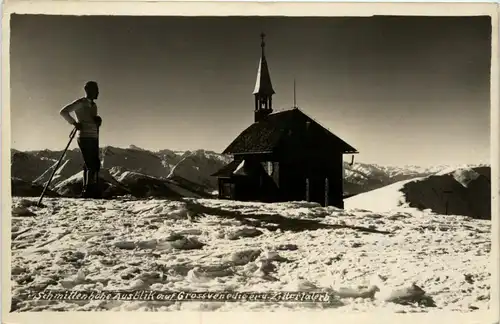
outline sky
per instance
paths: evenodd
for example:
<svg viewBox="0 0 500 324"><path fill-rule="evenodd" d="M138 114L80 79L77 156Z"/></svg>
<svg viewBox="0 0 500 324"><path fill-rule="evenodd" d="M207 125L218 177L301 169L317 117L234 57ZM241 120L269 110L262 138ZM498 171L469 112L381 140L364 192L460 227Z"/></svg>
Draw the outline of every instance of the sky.
<svg viewBox="0 0 500 324"><path fill-rule="evenodd" d="M97 103L103 120L99 144L123 147L133 145L152 150L164 149L181 150L206 149L221 153L236 136L253 122L254 99L252 95L260 56L260 32L266 32L266 55L274 89L273 106L277 111L293 107L293 82L295 78L297 103L300 109L358 150L356 161L389 165L433 165L489 162L490 144L490 89L491 23L489 17L213 17L70 16L12 15L10 47L12 147L19 150L64 149L72 127L57 113L64 105L84 95L83 86L87 80L96 80L101 88Z"/></svg>

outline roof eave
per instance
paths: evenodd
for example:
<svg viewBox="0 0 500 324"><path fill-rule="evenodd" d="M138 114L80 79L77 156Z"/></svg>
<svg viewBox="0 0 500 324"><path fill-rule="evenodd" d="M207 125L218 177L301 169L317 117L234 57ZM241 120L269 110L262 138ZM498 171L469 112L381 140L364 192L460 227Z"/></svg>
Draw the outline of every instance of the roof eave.
<svg viewBox="0 0 500 324"><path fill-rule="evenodd" d="M276 93L272 87L270 91L261 91L261 90L257 88L255 89L254 90L252 94L254 95L258 95L257 94L270 96L275 94Z"/></svg>

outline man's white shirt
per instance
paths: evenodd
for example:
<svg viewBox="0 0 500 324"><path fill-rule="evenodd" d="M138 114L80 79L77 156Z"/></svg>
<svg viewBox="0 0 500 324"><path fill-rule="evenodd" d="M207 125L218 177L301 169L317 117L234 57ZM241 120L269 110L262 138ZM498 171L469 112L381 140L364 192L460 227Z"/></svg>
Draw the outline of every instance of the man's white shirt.
<svg viewBox="0 0 500 324"><path fill-rule="evenodd" d="M60 115L69 123L73 125L76 121L81 124L81 128L78 132L78 137L93 138L98 138L98 127L95 122L94 118L98 115L97 106L93 101L84 97L77 100L67 105L60 110ZM71 112L75 115L76 119L71 116Z"/></svg>

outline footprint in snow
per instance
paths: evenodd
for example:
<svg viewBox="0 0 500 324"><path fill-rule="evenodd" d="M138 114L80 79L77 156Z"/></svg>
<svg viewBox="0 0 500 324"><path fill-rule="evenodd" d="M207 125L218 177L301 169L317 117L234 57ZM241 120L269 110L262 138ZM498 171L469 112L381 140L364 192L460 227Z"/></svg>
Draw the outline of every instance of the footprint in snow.
<svg viewBox="0 0 500 324"><path fill-rule="evenodd" d="M190 264L173 264L175 265L167 266L160 266L160 267L164 273L165 271L168 275L173 276L187 276L190 270L191 270L195 267L194 266Z"/></svg>
<svg viewBox="0 0 500 324"><path fill-rule="evenodd" d="M265 277L274 272L277 270L277 267L273 264L271 260L267 260L265 259L263 260L256 260L255 263L257 264L257 268L254 273L254 275L262 277Z"/></svg>
<svg viewBox="0 0 500 324"><path fill-rule="evenodd" d="M298 246L295 244L280 244L275 247L276 250L285 251L293 251L298 250Z"/></svg>
<svg viewBox="0 0 500 324"><path fill-rule="evenodd" d="M144 281L140 279L136 279L132 281L129 286L128 289L133 290L145 290L149 288L149 284Z"/></svg>
<svg viewBox="0 0 500 324"><path fill-rule="evenodd" d="M165 250L178 249L183 250L202 249L206 245L194 237L186 237L182 235L178 234L174 234L167 237L158 240L154 239L141 241L137 242L129 241L118 241L114 243L114 246L120 249L133 250L137 247L143 249L150 249Z"/></svg>
<svg viewBox="0 0 500 324"><path fill-rule="evenodd" d="M246 264L243 268L243 272L250 276L261 277L263 278L271 275L268 274L275 272L277 269L276 265L273 264L271 260L263 259L258 258L254 261Z"/></svg>
<svg viewBox="0 0 500 324"><path fill-rule="evenodd" d="M93 250L89 250L88 253L89 256L105 256L106 254L103 250L99 249L91 249Z"/></svg>
<svg viewBox="0 0 500 324"><path fill-rule="evenodd" d="M16 206L12 207L12 216L23 217L37 216L36 215L36 214L28 209L28 208L21 206Z"/></svg>
<svg viewBox="0 0 500 324"><path fill-rule="evenodd" d="M57 285L57 280L54 279L49 277L37 277L35 280L28 285L29 290L34 291L41 291L45 290L48 286Z"/></svg>
<svg viewBox="0 0 500 324"><path fill-rule="evenodd" d="M207 244L205 244L201 242L195 237L184 237L182 238L174 241L166 242L166 245L169 246L174 249L185 250L203 249L202 248Z"/></svg>
<svg viewBox="0 0 500 324"><path fill-rule="evenodd" d="M144 272L139 274L133 279L136 280L141 280L146 284L144 285L150 286L154 284L161 283L162 283L164 278L163 273L159 272Z"/></svg>
<svg viewBox="0 0 500 324"><path fill-rule="evenodd" d="M263 234L263 232L255 228L249 227L245 227L227 235L228 240L236 240L241 238L250 237L255 237L259 236Z"/></svg>
<svg viewBox="0 0 500 324"><path fill-rule="evenodd" d="M184 238L184 235L183 235L179 233L172 233L167 236L159 240L166 241L175 241Z"/></svg>
<svg viewBox="0 0 500 324"><path fill-rule="evenodd" d="M70 263L74 263L85 258L85 253L84 253L80 251L64 251L60 256L61 259L65 262Z"/></svg>
<svg viewBox="0 0 500 324"><path fill-rule="evenodd" d="M67 289L71 289L78 285L86 283L89 283L86 279L88 273L85 269L81 268L83 269L79 269L76 275L72 277L65 279L59 281L59 283L63 288Z"/></svg>
<svg viewBox="0 0 500 324"><path fill-rule="evenodd" d="M330 257L325 261L325 265L331 265L337 262L341 261L344 256L343 252L336 255L337 256Z"/></svg>
<svg viewBox="0 0 500 324"><path fill-rule="evenodd" d="M19 275L23 273L27 272L27 269L18 265L14 265L11 269L11 275Z"/></svg>
<svg viewBox="0 0 500 324"><path fill-rule="evenodd" d="M196 283L204 283L211 280L211 278L206 277L201 268L197 266L192 269L189 270L186 276L186 279L191 282Z"/></svg>
<svg viewBox="0 0 500 324"><path fill-rule="evenodd" d="M198 229L186 229L178 232L177 234L182 235L201 235L203 234L202 230Z"/></svg>
<svg viewBox="0 0 500 324"><path fill-rule="evenodd" d="M31 233L28 233L33 229L31 228L27 228L23 230L21 230L17 228L17 229L14 230L13 228L11 231L11 239L13 240L17 240L15 239L21 240L26 237L31 235Z"/></svg>
<svg viewBox="0 0 500 324"><path fill-rule="evenodd" d="M103 258L105 259L100 259L99 261L102 265L107 266L115 266L118 262L118 260L109 258Z"/></svg>
<svg viewBox="0 0 500 324"><path fill-rule="evenodd" d="M420 305L428 307L436 307L435 303L432 297L428 296L425 291L414 283L404 285L397 287L392 287L386 284L387 278L380 275L375 275L372 279L372 285L377 287L378 291L375 293L374 298L385 302L390 302L403 305L418 303Z"/></svg>
<svg viewBox="0 0 500 324"><path fill-rule="evenodd" d="M216 264L218 265L205 266L199 267L201 266L198 266L192 269L196 269L195 273L204 277L212 279L214 278L225 277L230 276L234 274L234 272L231 268L231 264Z"/></svg>
<svg viewBox="0 0 500 324"><path fill-rule="evenodd" d="M373 299L376 293L380 291L380 289L376 286L370 286L372 287L364 288L355 288L341 287L337 289L333 289L333 293L340 298L360 298Z"/></svg>
<svg viewBox="0 0 500 324"><path fill-rule="evenodd" d="M414 283L410 285L395 288L390 290L381 291L376 298L387 302L391 302L404 305L412 304L417 303L420 305L428 307L436 307L434 300L430 296L426 295L425 291Z"/></svg>
<svg viewBox="0 0 500 324"><path fill-rule="evenodd" d="M155 249L157 246L158 245L158 241L156 239L152 239L150 240L146 240L137 242L137 247L141 249Z"/></svg>
<svg viewBox="0 0 500 324"><path fill-rule="evenodd" d="M247 274L252 274L258 270L259 268L259 267L258 263L254 261L255 262L250 262L245 264L243 268L243 271Z"/></svg>
<svg viewBox="0 0 500 324"><path fill-rule="evenodd" d="M124 280L129 280L133 278L138 274L140 273L140 269L135 267L130 267L132 268L127 268L123 270L120 274L120 278Z"/></svg>
<svg viewBox="0 0 500 324"><path fill-rule="evenodd" d="M259 259L262 260L270 261L285 262L289 261L288 259L281 256L275 251L265 250L267 251L263 251L259 256Z"/></svg>
<svg viewBox="0 0 500 324"><path fill-rule="evenodd" d="M263 252L259 249L250 249L248 250L238 251L233 253L231 256L231 260L233 264L238 265L244 265L251 262L255 261L260 255Z"/></svg>
<svg viewBox="0 0 500 324"><path fill-rule="evenodd" d="M17 201L16 206L28 208L26 207L45 207L45 205L44 204L40 204L40 206L37 205L37 202L25 199L20 199L22 200Z"/></svg>
<svg viewBox="0 0 500 324"><path fill-rule="evenodd" d="M307 280L299 278L291 282L287 285L286 286L286 290L291 291L307 292L316 291L320 290L321 289L311 282Z"/></svg>
<svg viewBox="0 0 500 324"><path fill-rule="evenodd" d="M131 241L118 241L112 244L114 245L114 246L120 249L128 250L132 250L136 248L136 246L135 242Z"/></svg>

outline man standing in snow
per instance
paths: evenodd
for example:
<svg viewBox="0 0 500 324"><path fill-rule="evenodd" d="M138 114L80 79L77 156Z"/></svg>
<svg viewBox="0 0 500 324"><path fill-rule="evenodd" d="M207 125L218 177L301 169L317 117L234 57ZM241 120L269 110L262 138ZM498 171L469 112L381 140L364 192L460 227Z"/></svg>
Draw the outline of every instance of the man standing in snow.
<svg viewBox="0 0 500 324"><path fill-rule="evenodd" d="M60 114L65 120L76 128L77 132L77 141L83 157L84 163L84 178L82 198L99 198L100 194L98 184L98 175L101 164L99 156L99 127L101 126L102 120L98 113L95 101L98 98L99 92L98 84L94 81L90 81L86 83L84 88L86 96L71 103L60 110ZM71 116L72 111L75 115L76 119Z"/></svg>

